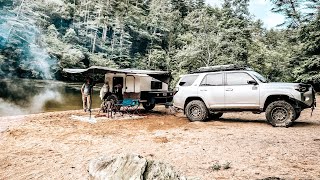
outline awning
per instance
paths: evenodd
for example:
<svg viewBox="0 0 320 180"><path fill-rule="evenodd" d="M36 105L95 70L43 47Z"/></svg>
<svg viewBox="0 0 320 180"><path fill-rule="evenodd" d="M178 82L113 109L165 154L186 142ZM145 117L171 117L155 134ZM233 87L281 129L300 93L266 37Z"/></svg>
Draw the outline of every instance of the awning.
<svg viewBox="0 0 320 180"><path fill-rule="evenodd" d="M134 74L145 74L156 79L166 83L168 84L170 80L171 76L171 73L167 71L160 71L146 70L128 69L115 69L106 67L98 66L92 66L86 69L63 69L64 72L74 74L85 74L89 73L93 74L97 73L101 74L112 73Z"/></svg>

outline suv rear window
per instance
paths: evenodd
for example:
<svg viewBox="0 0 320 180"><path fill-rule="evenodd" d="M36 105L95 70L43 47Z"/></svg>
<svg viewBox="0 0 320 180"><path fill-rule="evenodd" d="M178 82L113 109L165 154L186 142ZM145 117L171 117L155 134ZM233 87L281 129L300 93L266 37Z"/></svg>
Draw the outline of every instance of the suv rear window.
<svg viewBox="0 0 320 180"><path fill-rule="evenodd" d="M190 76L186 76L182 77L181 81L179 82L179 86L191 86L198 77L198 75L188 75Z"/></svg>
<svg viewBox="0 0 320 180"><path fill-rule="evenodd" d="M223 85L223 78L222 73L217 73L215 74L210 74L206 75L201 83L201 86L219 86Z"/></svg>

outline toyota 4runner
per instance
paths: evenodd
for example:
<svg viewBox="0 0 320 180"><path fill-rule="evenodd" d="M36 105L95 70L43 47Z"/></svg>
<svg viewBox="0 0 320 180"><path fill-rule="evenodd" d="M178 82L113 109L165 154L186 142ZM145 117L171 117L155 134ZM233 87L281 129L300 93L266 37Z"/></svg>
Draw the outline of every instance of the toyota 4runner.
<svg viewBox="0 0 320 180"><path fill-rule="evenodd" d="M311 85L299 83L273 83L267 81L263 76L249 68L232 65L217 66L204 67L193 73L182 76L177 85L173 102L174 106L179 109L183 109L186 115L190 121L204 121L208 119L217 119L221 117L224 112L245 111L250 111L254 113L258 113L265 112L267 121L272 125L278 127L289 127L295 120L299 118L301 111L307 108L312 108L312 111L316 105L315 91Z"/></svg>

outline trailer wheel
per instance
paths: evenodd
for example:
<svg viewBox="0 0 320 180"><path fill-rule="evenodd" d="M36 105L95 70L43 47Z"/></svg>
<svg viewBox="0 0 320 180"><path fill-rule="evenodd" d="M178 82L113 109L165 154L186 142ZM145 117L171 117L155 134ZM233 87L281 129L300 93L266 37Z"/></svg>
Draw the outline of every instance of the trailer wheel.
<svg viewBox="0 0 320 180"><path fill-rule="evenodd" d="M148 111L152 110L155 106L155 104L149 103L142 103L143 106L146 111Z"/></svg>

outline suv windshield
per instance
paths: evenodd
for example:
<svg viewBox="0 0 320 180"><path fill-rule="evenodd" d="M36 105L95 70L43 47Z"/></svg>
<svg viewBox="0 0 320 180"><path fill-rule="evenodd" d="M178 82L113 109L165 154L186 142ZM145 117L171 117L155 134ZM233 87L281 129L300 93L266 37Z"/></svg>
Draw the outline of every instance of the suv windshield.
<svg viewBox="0 0 320 180"><path fill-rule="evenodd" d="M254 75L257 79L263 83L267 83L269 81L267 79L260 74L254 71L252 71L252 75Z"/></svg>

